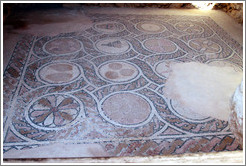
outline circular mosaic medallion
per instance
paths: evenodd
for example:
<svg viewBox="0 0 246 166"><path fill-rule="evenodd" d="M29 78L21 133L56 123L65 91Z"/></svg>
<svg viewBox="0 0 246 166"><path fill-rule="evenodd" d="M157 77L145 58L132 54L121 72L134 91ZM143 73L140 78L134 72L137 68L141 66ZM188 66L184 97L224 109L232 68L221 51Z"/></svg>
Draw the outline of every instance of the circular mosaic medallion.
<svg viewBox="0 0 246 166"><path fill-rule="evenodd" d="M175 100L171 100L171 105L175 112L183 118L187 119L185 120L204 120L211 119L210 117L199 114L195 112L190 111L190 110L183 107ZM198 121L200 122L202 121Z"/></svg>
<svg viewBox="0 0 246 166"><path fill-rule="evenodd" d="M192 23L186 22L181 22L179 23L178 23L175 25L176 29L181 30L179 31L186 32L192 34L196 34L201 33L203 32L203 28L199 26Z"/></svg>
<svg viewBox="0 0 246 166"><path fill-rule="evenodd" d="M36 125L41 127L50 128L62 127L70 123L76 119L80 112L81 106L78 101L74 98L66 95L47 95L35 101L30 107L28 111L28 117L31 122Z"/></svg>
<svg viewBox="0 0 246 166"><path fill-rule="evenodd" d="M66 83L70 82L74 80L79 77L81 72L80 71L79 67L74 64L68 63L51 63L53 64L43 65L39 71L39 74L38 74L41 80L47 83L55 84Z"/></svg>
<svg viewBox="0 0 246 166"><path fill-rule="evenodd" d="M149 50L156 53L170 53L176 51L177 48L175 44L171 41L167 39L149 39L144 42L145 47Z"/></svg>
<svg viewBox="0 0 246 166"><path fill-rule="evenodd" d="M118 82L129 81L135 78L139 73L139 72L136 67L131 64L124 62L110 62L108 63L103 65L99 68L99 72L101 76L107 80L113 81L114 82Z"/></svg>
<svg viewBox="0 0 246 166"><path fill-rule="evenodd" d="M94 25L94 28L98 31L99 31L110 34L119 32L123 30L124 30L124 25L120 23L115 22L111 22L107 21L108 22L101 22Z"/></svg>
<svg viewBox="0 0 246 166"><path fill-rule="evenodd" d="M108 54L119 54L127 52L130 48L130 47L129 43L125 40L124 39L108 38L109 39L104 39L97 42L96 45L96 46L98 50Z"/></svg>
<svg viewBox="0 0 246 166"><path fill-rule="evenodd" d="M58 39L54 39L48 42L44 45L44 51L45 51L50 54L61 55L70 54L75 53L80 51L82 47L81 43L76 39L72 38L56 38Z"/></svg>
<svg viewBox="0 0 246 166"><path fill-rule="evenodd" d="M198 39L194 39L189 42L189 46L197 51L199 51L203 53L219 53L221 51L221 47L216 43L212 41L207 39L200 38Z"/></svg>
<svg viewBox="0 0 246 166"><path fill-rule="evenodd" d="M165 30L165 29L161 24L149 22L144 22L146 23L139 23L136 25L137 29L139 29L141 31L149 33L159 33Z"/></svg>
<svg viewBox="0 0 246 166"><path fill-rule="evenodd" d="M240 67L233 64L229 62L223 61L213 61L208 63L210 64L208 65L213 66L226 67L230 67L235 68L233 69L237 72L242 72L243 71Z"/></svg>
<svg viewBox="0 0 246 166"><path fill-rule="evenodd" d="M157 64L155 69L158 74L164 77L168 78L169 77L170 69L170 63L172 62L168 61L163 61L165 62L161 62Z"/></svg>
<svg viewBox="0 0 246 166"><path fill-rule="evenodd" d="M117 123L125 125L133 125L138 124L147 120L150 115L151 111L151 108L148 102L143 98L135 94L129 93L118 93L120 94L116 94L112 95L105 100L102 104L102 110L103 112L108 118Z"/></svg>

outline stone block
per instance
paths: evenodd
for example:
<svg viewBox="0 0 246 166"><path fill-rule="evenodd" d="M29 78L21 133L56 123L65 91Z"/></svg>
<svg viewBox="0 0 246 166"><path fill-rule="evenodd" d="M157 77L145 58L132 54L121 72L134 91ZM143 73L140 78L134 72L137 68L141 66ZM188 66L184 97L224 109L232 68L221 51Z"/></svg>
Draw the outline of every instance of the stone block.
<svg viewBox="0 0 246 166"><path fill-rule="evenodd" d="M235 136L235 137L239 144L241 144L243 148L243 80L240 85L237 88L235 92L232 97L231 102L231 111L230 115L229 120L230 129Z"/></svg>

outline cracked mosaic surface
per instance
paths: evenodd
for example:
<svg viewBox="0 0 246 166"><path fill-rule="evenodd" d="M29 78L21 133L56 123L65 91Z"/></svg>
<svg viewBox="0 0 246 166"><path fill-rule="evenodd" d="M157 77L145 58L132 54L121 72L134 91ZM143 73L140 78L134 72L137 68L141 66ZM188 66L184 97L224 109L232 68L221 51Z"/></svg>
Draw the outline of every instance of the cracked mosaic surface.
<svg viewBox="0 0 246 166"><path fill-rule="evenodd" d="M191 115L173 100L169 99L162 90L169 75L169 66L170 62L180 63L194 61L220 66L232 66L238 71L242 70L243 65L242 52L242 47L209 17L199 16L179 16L107 15L95 14L89 16L93 22L93 26L84 31L57 35L52 37L48 36L39 37L31 36L25 36L16 46L11 59L4 73L3 87L4 93L4 116L3 121L4 133L4 153L14 149L19 151L29 148L35 148L55 142L66 143L78 143L82 144L95 143L103 147L104 151L113 156L155 155L236 150L242 149L229 129L228 122L196 114Z"/></svg>

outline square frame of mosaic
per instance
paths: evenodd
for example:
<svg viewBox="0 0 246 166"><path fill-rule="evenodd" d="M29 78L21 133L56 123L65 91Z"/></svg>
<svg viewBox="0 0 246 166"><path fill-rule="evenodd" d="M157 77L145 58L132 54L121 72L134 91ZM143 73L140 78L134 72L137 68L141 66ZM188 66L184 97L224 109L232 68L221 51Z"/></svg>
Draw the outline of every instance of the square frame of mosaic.
<svg viewBox="0 0 246 166"><path fill-rule="evenodd" d="M198 61L204 63L209 63L214 61L225 62L235 66L242 67L242 47L209 17L195 16L113 15L94 14L89 16L94 22L92 27L86 30L86 36L81 32L65 33L51 37L47 36L39 37L27 36L17 43L11 59L4 73L3 87L4 91L4 158L14 151L23 151L38 148L54 143L71 144L98 144L107 155L121 156L175 154L232 150L242 149L230 131L227 122L208 117L197 119L188 118L182 114L182 108L164 94L161 89L165 84L167 70L162 71L158 69L166 66L169 61L183 62L188 61ZM134 108L130 114L119 109L116 115L112 112L120 107L110 103L121 103L122 99ZM160 43L169 47L156 47L151 43ZM187 24L183 20L193 20ZM120 108L129 108L123 104ZM199 48L200 42L204 48ZM212 49L205 48L210 45ZM91 157L100 155L96 153ZM140 115L137 110L142 110ZM207 37L210 42L206 42Z"/></svg>

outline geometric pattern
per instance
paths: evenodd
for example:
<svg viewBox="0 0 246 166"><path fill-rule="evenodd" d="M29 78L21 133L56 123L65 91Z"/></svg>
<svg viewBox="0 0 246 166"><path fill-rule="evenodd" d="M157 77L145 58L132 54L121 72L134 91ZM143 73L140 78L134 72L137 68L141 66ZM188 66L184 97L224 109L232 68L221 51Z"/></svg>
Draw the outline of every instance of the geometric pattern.
<svg viewBox="0 0 246 166"><path fill-rule="evenodd" d="M3 112L4 116L3 120L4 154L13 149L20 151L24 149L40 147L55 142L67 144L84 144L93 143L101 145L105 151L114 156L157 155L164 155L190 153L239 150L243 148L238 144L229 128L228 122L197 114L187 115L185 109L174 100L169 99L163 90L168 75L170 62L182 63L194 61L217 66L233 66L237 72L243 69L243 47L233 39L209 17L205 16L137 15L118 15L92 14L87 16L93 21L93 26L85 30L69 33L62 33L56 36L25 36L17 43L3 77Z"/></svg>

